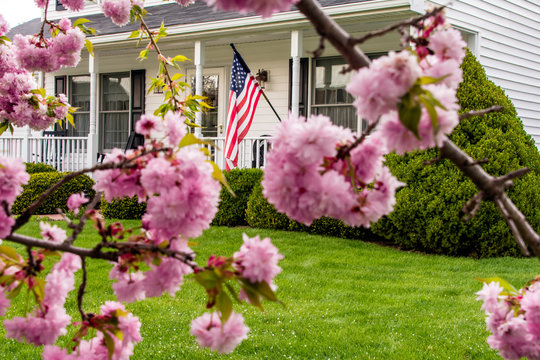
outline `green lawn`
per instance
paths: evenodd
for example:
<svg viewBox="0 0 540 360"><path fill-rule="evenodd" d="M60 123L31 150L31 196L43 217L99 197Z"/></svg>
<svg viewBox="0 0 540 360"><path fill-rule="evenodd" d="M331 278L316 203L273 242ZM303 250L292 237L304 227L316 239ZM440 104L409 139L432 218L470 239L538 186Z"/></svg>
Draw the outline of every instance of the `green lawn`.
<svg viewBox="0 0 540 360"><path fill-rule="evenodd" d="M236 311L242 311L251 330L248 340L244 341L232 355L219 355L199 348L189 331L190 321L204 312L205 297L201 287L189 278L175 298L165 295L157 299L148 299L127 307L141 318L143 342L136 346L133 359L391 359L495 359L500 358L487 345L484 318L474 294L482 286L474 277L501 276L518 286L540 273L539 260L505 258L481 260L426 255L406 252L357 241L310 235L302 233L236 228L213 227L204 233L194 248L202 263L212 254L232 255L241 245L243 231L252 237L257 234L270 238L285 257L281 262L283 272L277 277L278 295L286 307L268 302L265 314L246 306L236 306ZM95 311L102 301L114 298L108 277L109 263L89 261L90 280L85 305L86 311ZM3 338L0 342L0 357L7 359L38 359L40 350ZM77 319L74 292L68 301L73 317ZM26 234L36 234L39 226L35 222L25 229ZM21 302L8 316L21 315L25 306ZM90 230L80 238L81 244L90 244ZM66 336L60 341L67 345L70 338ZM138 222L124 222L133 226Z"/></svg>

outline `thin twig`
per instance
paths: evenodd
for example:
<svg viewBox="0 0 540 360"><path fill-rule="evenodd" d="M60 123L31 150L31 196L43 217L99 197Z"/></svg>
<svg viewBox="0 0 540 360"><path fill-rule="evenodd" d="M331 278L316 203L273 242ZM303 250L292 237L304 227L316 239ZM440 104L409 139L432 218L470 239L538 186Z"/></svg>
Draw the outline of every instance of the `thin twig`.
<svg viewBox="0 0 540 360"><path fill-rule="evenodd" d="M459 120L461 121L461 120L475 116L481 116L490 113L495 112L499 112L504 110L504 107L497 105L495 105L488 108L480 110L474 110L464 113L459 116Z"/></svg>
<svg viewBox="0 0 540 360"><path fill-rule="evenodd" d="M83 274L82 279L82 281L78 289L77 300L78 309L81 316L82 321L83 321L87 320L87 316L83 309L82 304L85 291L85 289L87 282L87 277L86 258L83 256L80 257L81 261L81 265Z"/></svg>
<svg viewBox="0 0 540 360"><path fill-rule="evenodd" d="M376 120L376 121L368 125L368 126L361 135L361 136L357 138L354 142L340 149L337 155L337 159L342 159L346 157L350 152L353 149L362 143L369 134L375 129L379 122L379 120Z"/></svg>
<svg viewBox="0 0 540 360"><path fill-rule="evenodd" d="M445 6L434 8L434 9L421 16L416 17L394 24L388 26L382 29L370 32L360 37L351 37L349 41L350 45L357 45L362 43L370 39L375 37L379 37L393 31L413 25L415 25L426 19L439 13L444 10Z"/></svg>
<svg viewBox="0 0 540 360"><path fill-rule="evenodd" d="M88 218L88 214L87 216L88 211L89 211L93 210L101 198L102 194L102 192L97 192L92 200L86 208L85 212L81 217L78 224L73 228L73 233L66 239L64 243L68 244L72 244L83 229L85 225Z"/></svg>
<svg viewBox="0 0 540 360"><path fill-rule="evenodd" d="M429 160L424 161L423 164L424 166L428 166L440 161L443 159L439 154L438 156Z"/></svg>

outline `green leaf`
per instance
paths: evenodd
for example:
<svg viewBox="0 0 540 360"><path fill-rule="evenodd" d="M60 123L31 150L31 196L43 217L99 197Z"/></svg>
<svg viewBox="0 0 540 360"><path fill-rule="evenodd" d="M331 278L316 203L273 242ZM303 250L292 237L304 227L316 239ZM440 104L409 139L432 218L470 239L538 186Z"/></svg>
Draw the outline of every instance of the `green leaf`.
<svg viewBox="0 0 540 360"><path fill-rule="evenodd" d="M3 254L9 258L13 260L18 261L19 259L19 257L16 251L12 247L5 245L0 245L0 254Z"/></svg>
<svg viewBox="0 0 540 360"><path fill-rule="evenodd" d="M223 291L220 291L220 292L216 299L216 306L217 308L221 314L221 320L222 324L226 323L226 322L229 318L232 312L232 302L228 295Z"/></svg>
<svg viewBox="0 0 540 360"><path fill-rule="evenodd" d="M18 296L24 284L24 282L20 282L17 286L17 287L12 290L7 294L7 298L9 299L13 299Z"/></svg>
<svg viewBox="0 0 540 360"><path fill-rule="evenodd" d="M81 19L77 19L73 24L73 27L77 27L78 26L86 23L90 23L91 21L85 18L79 18Z"/></svg>
<svg viewBox="0 0 540 360"><path fill-rule="evenodd" d="M114 349L115 345L114 346L114 341L110 335L105 331L102 332L108 352L108 359L111 360L114 353Z"/></svg>
<svg viewBox="0 0 540 360"><path fill-rule="evenodd" d="M44 279L39 278L35 277L34 287L32 289L36 298L36 300L39 304L43 300L44 294L44 289L46 282Z"/></svg>
<svg viewBox="0 0 540 360"><path fill-rule="evenodd" d="M88 52L92 57L94 56L93 49L93 45L90 40L86 39L85 40L85 46Z"/></svg>
<svg viewBox="0 0 540 360"><path fill-rule="evenodd" d="M244 282L242 287L245 293L248 297L250 304L260 309L260 310L264 312L264 309L261 303L259 294L248 284Z"/></svg>
<svg viewBox="0 0 540 360"><path fill-rule="evenodd" d="M136 38L140 36L140 31L138 30L136 30L132 32L128 37L128 39L131 38Z"/></svg>
<svg viewBox="0 0 540 360"><path fill-rule="evenodd" d="M434 105L429 99L423 96L420 96L419 99L422 103L426 109L430 117L433 131L434 135L436 135L437 134L439 130L438 115Z"/></svg>
<svg viewBox="0 0 540 360"><path fill-rule="evenodd" d="M184 76L184 75L180 73L177 73L173 75L171 79L173 81L175 81L179 79L183 76Z"/></svg>
<svg viewBox="0 0 540 360"><path fill-rule="evenodd" d="M66 116L67 121L71 124L73 128L76 128L74 122L73 115L69 113Z"/></svg>
<svg viewBox="0 0 540 360"><path fill-rule="evenodd" d="M139 59L144 60L142 59L147 59L149 52L149 50L147 49L145 49L141 51L139 55Z"/></svg>
<svg viewBox="0 0 540 360"><path fill-rule="evenodd" d="M236 302L241 303L241 300L240 300L238 295L236 291L229 283L225 283L225 285L227 288L229 292Z"/></svg>
<svg viewBox="0 0 540 360"><path fill-rule="evenodd" d="M499 277L479 278L477 276L477 280L484 283L488 284L492 282L500 283L499 284L500 286L506 290L516 295L517 291L510 283L503 279Z"/></svg>
<svg viewBox="0 0 540 360"><path fill-rule="evenodd" d="M201 144L210 146L214 146L213 142L206 141L202 139L196 137L194 134L189 133L184 136L180 142L179 146L180 148L191 145L197 144Z"/></svg>
<svg viewBox="0 0 540 360"><path fill-rule="evenodd" d="M277 302L279 301L274 293L266 281L262 281L262 282L255 284L257 291L265 298L270 301Z"/></svg>
<svg viewBox="0 0 540 360"><path fill-rule="evenodd" d="M189 60L188 58L182 55L178 55L173 58L172 59L173 63L174 61L183 62Z"/></svg>
<svg viewBox="0 0 540 360"><path fill-rule="evenodd" d="M10 122L6 121L1 124L0 125L0 135L4 133L8 128L9 123Z"/></svg>
<svg viewBox="0 0 540 360"><path fill-rule="evenodd" d="M203 271L198 273L194 275L195 280L200 284L206 289L208 290L213 289L217 286L218 278L214 271L210 270L205 270Z"/></svg>
<svg viewBox="0 0 540 360"><path fill-rule="evenodd" d="M420 138L418 131L418 126L420 121L421 115L421 107L419 103L411 104L406 105L403 101L398 104L398 110L400 122L417 137L419 140Z"/></svg>
<svg viewBox="0 0 540 360"><path fill-rule="evenodd" d="M419 78L420 82L421 85L425 85L434 84L439 82L451 75L449 74L448 74L438 78L433 77L425 76Z"/></svg>
<svg viewBox="0 0 540 360"><path fill-rule="evenodd" d="M230 186L229 185L222 171L215 162L208 160L207 160L213 167L213 171L212 176L222 184L229 192L233 197L236 196L234 192Z"/></svg>

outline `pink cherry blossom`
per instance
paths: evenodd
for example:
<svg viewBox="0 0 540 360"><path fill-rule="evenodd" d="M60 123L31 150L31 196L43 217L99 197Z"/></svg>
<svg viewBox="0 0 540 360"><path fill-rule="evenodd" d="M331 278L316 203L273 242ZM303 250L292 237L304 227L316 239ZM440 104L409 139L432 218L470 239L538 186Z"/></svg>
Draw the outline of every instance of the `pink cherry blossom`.
<svg viewBox="0 0 540 360"><path fill-rule="evenodd" d="M175 147L179 145L180 141L187 133L185 124L186 118L178 112L167 112L164 118L164 129L165 133L168 138L170 146Z"/></svg>
<svg viewBox="0 0 540 360"><path fill-rule="evenodd" d="M437 56L442 59L454 59L460 64L465 55L465 47L468 45L462 40L461 33L457 30L453 28L435 31L429 38L429 47L435 54Z"/></svg>
<svg viewBox="0 0 540 360"><path fill-rule="evenodd" d="M242 14L253 12L264 17L268 17L277 12L290 10L292 4L296 3L300 0L205 0L209 5L214 7L214 9L219 9L227 11L236 11Z"/></svg>
<svg viewBox="0 0 540 360"><path fill-rule="evenodd" d="M62 229L55 225L50 224L45 222L40 222L40 226L41 234L44 240L49 241L55 243L61 243L65 241L67 237L66 231Z"/></svg>
<svg viewBox="0 0 540 360"><path fill-rule="evenodd" d="M81 206L89 201L84 195L84 193L80 192L82 193L76 193L71 195L68 199L67 204L68 208L72 211L77 215Z"/></svg>
<svg viewBox="0 0 540 360"><path fill-rule="evenodd" d="M40 8L45 8L45 7L48 2L48 0L35 0L36 5Z"/></svg>
<svg viewBox="0 0 540 360"><path fill-rule="evenodd" d="M116 25L120 26L124 26L129 22L129 18L131 6L131 0L103 0L101 7L104 15L112 20Z"/></svg>
<svg viewBox="0 0 540 360"><path fill-rule="evenodd" d="M236 263L240 269L242 276L246 278L252 283L256 283L264 281L271 284L275 276L281 272L281 268L277 264L279 260L283 258L283 255L279 254L278 250L271 242L270 238L265 238L262 240L257 236L253 238L249 238L246 234L243 234L243 244L238 252L233 255Z"/></svg>
<svg viewBox="0 0 540 360"><path fill-rule="evenodd" d="M0 316L4 316L6 312L6 311L10 304L10 300L7 298L5 293L6 289L6 288L0 285Z"/></svg>
<svg viewBox="0 0 540 360"><path fill-rule="evenodd" d="M10 28L8 23L7 23L4 18L0 13L0 36L4 36L5 35L9 32Z"/></svg>
<svg viewBox="0 0 540 360"><path fill-rule="evenodd" d="M187 6L194 3L196 1L194 0L176 0L177 3L182 6Z"/></svg>
<svg viewBox="0 0 540 360"><path fill-rule="evenodd" d="M0 156L0 201L5 201L9 204L13 203L16 197L22 193L22 186L28 183L30 177L26 172L26 168L21 159Z"/></svg>
<svg viewBox="0 0 540 360"><path fill-rule="evenodd" d="M11 232L11 227L15 224L15 220L11 217L6 214L4 209L0 206L0 239L7 237ZM1 244L1 239L0 242Z"/></svg>
<svg viewBox="0 0 540 360"><path fill-rule="evenodd" d="M483 301L483 305L482 305L481 309L491 313L495 312L499 299L499 295L504 289L500 286L498 282L490 282L489 284L485 283L484 284L482 289L475 294L478 295L476 300Z"/></svg>
<svg viewBox="0 0 540 360"><path fill-rule="evenodd" d="M84 0L61 0L62 4L68 9L72 11L79 11L83 9L84 7Z"/></svg>
<svg viewBox="0 0 540 360"><path fill-rule="evenodd" d="M171 165L171 163L163 158L154 158L149 161L144 169L141 170L140 183L148 195L164 193L170 188L176 186L176 182L180 180L177 168Z"/></svg>
<svg viewBox="0 0 540 360"><path fill-rule="evenodd" d="M153 115L146 115L146 114L141 116L141 118L137 122L135 126L135 131L140 134L146 136L144 137L149 137L153 135L156 131L160 131L161 122L159 118Z"/></svg>
<svg viewBox="0 0 540 360"><path fill-rule="evenodd" d="M113 283L112 287L118 301L128 302L133 302L145 299L146 297L144 283L145 275L141 272L123 272L118 269L118 265L111 269L109 276L111 280L116 278L117 282Z"/></svg>
<svg viewBox="0 0 540 360"><path fill-rule="evenodd" d="M162 260L161 264L158 266L152 266L152 270L146 272L143 284L145 291L147 297L158 297L166 292L173 297L177 291L179 291L182 284L184 275L191 273L191 268L176 259L167 258Z"/></svg>
<svg viewBox="0 0 540 360"><path fill-rule="evenodd" d="M220 353L231 353L247 336L249 329L244 323L244 319L242 315L234 312L233 311L226 323L222 325L217 313L206 313L192 321L190 334L195 335L200 346L209 348Z"/></svg>

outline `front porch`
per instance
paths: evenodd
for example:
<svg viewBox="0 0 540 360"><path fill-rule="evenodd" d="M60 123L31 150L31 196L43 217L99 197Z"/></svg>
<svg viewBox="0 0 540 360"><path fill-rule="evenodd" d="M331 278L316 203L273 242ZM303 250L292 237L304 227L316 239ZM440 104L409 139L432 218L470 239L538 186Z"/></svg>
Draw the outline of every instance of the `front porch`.
<svg viewBox="0 0 540 360"><path fill-rule="evenodd" d="M24 136L0 137L0 155L19 158L25 162L46 164L52 166L61 172L79 171L95 164L99 156L96 147L92 146L92 134L86 137L48 136L34 136L28 134ZM239 153L238 168L264 168L264 160L269 147L269 137L246 137L239 145ZM211 141L217 146L209 149L212 159L221 169L225 169L225 160L224 153L225 137L204 137L206 141Z"/></svg>

